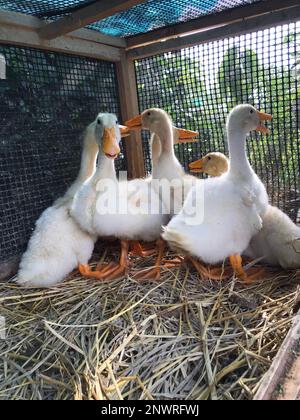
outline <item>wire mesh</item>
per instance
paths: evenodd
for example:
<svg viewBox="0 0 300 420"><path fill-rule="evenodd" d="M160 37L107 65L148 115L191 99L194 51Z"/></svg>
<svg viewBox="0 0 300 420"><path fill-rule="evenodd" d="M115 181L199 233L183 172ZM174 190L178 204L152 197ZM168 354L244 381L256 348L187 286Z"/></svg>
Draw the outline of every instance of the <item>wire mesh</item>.
<svg viewBox="0 0 300 420"><path fill-rule="evenodd" d="M241 7L245 5L262 1L263 0L156 0L148 0L148 1L95 23L88 27L108 35L124 37L137 34L148 32L154 29L189 20L213 13L215 13L236 7ZM32 0L28 1L22 0L15 1L5 0L0 0L0 9L9 10L33 15L42 18L48 18L55 19L71 13L80 8L90 4L95 3L96 0Z"/></svg>
<svg viewBox="0 0 300 420"><path fill-rule="evenodd" d="M58 197L62 195L70 184L74 180L79 169L81 150L81 135L85 128L96 116L98 112L105 111L119 113L119 104L115 68L113 63L99 61L92 59L11 46L0 46L0 54L4 54L7 65L7 79L0 81L1 100L0 105L0 224L0 262L23 251L36 220L42 211L50 205ZM118 169L126 169L124 155L118 163Z"/></svg>
<svg viewBox="0 0 300 420"><path fill-rule="evenodd" d="M219 12L236 7L241 7L247 4L258 2L262 0L171 0L148 0L148 1L125 11L114 15L91 25L90 28L100 31L108 35L125 37L148 32L154 29L168 26L173 24L190 20L206 15Z"/></svg>
<svg viewBox="0 0 300 420"><path fill-rule="evenodd" d="M7 0L0 0L0 9L4 10L13 11L26 14L33 15L41 18L45 18L58 17L63 15L68 14L80 8L95 2L95 0L28 0L19 0L15 1Z"/></svg>
<svg viewBox="0 0 300 420"><path fill-rule="evenodd" d="M300 53L300 22L225 39L143 59L136 61L136 67L139 101L141 111L150 107L160 107L169 112L178 126L199 131L201 140L197 144L181 145L176 146L177 155L186 168L190 162L211 151L227 152L224 129L227 114L232 107L239 103L250 103L260 109L270 112L274 117L271 127L272 136L259 138L258 134L252 134L252 141L248 142L248 153L252 165L267 187L272 203L288 213L294 221L300 221L299 169L300 165L300 82L299 77ZM151 167L148 137L144 133L144 141L146 168L149 173Z"/></svg>

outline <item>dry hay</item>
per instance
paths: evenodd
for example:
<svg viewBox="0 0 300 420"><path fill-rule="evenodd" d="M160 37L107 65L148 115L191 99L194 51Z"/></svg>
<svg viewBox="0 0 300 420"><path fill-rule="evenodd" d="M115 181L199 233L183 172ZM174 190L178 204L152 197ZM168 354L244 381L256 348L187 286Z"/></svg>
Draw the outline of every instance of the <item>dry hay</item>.
<svg viewBox="0 0 300 420"><path fill-rule="evenodd" d="M299 299L299 273L276 272L271 278L253 286L242 286L233 279L224 283L200 281L198 274L189 267L184 265L181 269L165 270L161 282L139 284L129 277L109 283L100 283L84 279L75 274L63 284L50 290L21 289L12 283L0 283L0 315L6 318L7 340L0 340L0 399L97 399L252 399L264 374L268 369L290 327L295 304ZM152 259L138 260L139 265L149 265Z"/></svg>

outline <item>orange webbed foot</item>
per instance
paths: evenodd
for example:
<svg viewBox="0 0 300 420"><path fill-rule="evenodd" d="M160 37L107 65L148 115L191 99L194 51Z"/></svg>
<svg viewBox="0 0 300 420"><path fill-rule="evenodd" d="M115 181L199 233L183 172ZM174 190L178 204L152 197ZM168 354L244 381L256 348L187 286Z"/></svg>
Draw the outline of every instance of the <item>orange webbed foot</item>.
<svg viewBox="0 0 300 420"><path fill-rule="evenodd" d="M128 266L121 265L118 263L112 263L100 265L97 270L93 270L87 265L80 265L79 268L80 274L84 277L96 279L102 281L110 281L115 280L122 277L127 276L128 272Z"/></svg>
<svg viewBox="0 0 300 420"><path fill-rule="evenodd" d="M207 280L222 281L229 277L228 269L224 267L220 268L213 268L207 267L202 264L197 260L193 258L190 258L190 260L199 274L203 280Z"/></svg>
<svg viewBox="0 0 300 420"><path fill-rule="evenodd" d="M244 284L248 285L261 281L265 280L268 276L266 270L263 268L259 268L254 267L247 269L246 275L242 278L241 277L241 282Z"/></svg>
<svg viewBox="0 0 300 420"><path fill-rule="evenodd" d="M144 269L136 271L134 275L133 274L133 279L139 282L148 281L159 281L161 277L161 268L159 267L154 267L156 268Z"/></svg>
<svg viewBox="0 0 300 420"><path fill-rule="evenodd" d="M149 247L142 247L141 243L137 241L135 241L132 246L130 254L130 256L131 256L150 257L155 255L157 252L157 251L156 247L151 246Z"/></svg>
<svg viewBox="0 0 300 420"><path fill-rule="evenodd" d="M95 270L95 271L91 269L92 268L88 265L80 264L78 268L80 273L83 277L96 279L99 280L104 280L104 277L101 271Z"/></svg>
<svg viewBox="0 0 300 420"><path fill-rule="evenodd" d="M236 276L245 284L251 284L257 281L262 280L266 277L266 271L262 268L251 267L246 272L242 265L242 257L239 255L233 255L231 256L230 257L230 262L232 266Z"/></svg>
<svg viewBox="0 0 300 420"><path fill-rule="evenodd" d="M162 268L167 269L177 268L181 266L185 261L185 257L179 256L174 257L176 258L171 259L167 259L163 260L162 264Z"/></svg>
<svg viewBox="0 0 300 420"><path fill-rule="evenodd" d="M106 281L110 281L115 280L120 278L125 277L128 275L128 268L127 264L126 266L119 264L115 264L115 265L105 272L104 277Z"/></svg>
<svg viewBox="0 0 300 420"><path fill-rule="evenodd" d="M138 281L159 281L161 276L161 262L164 254L165 248L165 243L163 240L159 239L156 244L156 249L158 254L157 257L154 268L150 268L138 270L134 275L133 278Z"/></svg>

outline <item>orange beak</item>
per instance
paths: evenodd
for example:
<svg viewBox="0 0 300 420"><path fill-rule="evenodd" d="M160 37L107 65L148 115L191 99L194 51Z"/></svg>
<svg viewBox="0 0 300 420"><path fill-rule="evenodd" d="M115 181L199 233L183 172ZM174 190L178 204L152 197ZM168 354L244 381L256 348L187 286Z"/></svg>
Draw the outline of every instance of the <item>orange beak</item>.
<svg viewBox="0 0 300 420"><path fill-rule="evenodd" d="M139 115L125 122L125 125L131 130L141 130L142 128L142 115Z"/></svg>
<svg viewBox="0 0 300 420"><path fill-rule="evenodd" d="M128 137L130 135L130 131L128 127L124 125L119 125L120 133L121 133L121 137Z"/></svg>
<svg viewBox="0 0 300 420"><path fill-rule="evenodd" d="M204 171L203 169L204 159L200 159L200 160L195 161L189 164L189 168L192 173L203 173Z"/></svg>
<svg viewBox="0 0 300 420"><path fill-rule="evenodd" d="M257 132L260 132L264 134L269 135L270 134L270 130L261 122L266 121L270 121L273 119L272 115L257 111L257 114L259 118L260 122L260 123L256 129Z"/></svg>
<svg viewBox="0 0 300 420"><path fill-rule="evenodd" d="M118 156L120 152L120 148L117 140L115 128L106 128L104 129L103 142L103 151L106 156L112 159L114 159Z"/></svg>
<svg viewBox="0 0 300 420"><path fill-rule="evenodd" d="M194 137L198 137L199 135L199 133L195 131L188 130L177 128L177 130L178 138L174 140L174 144L191 143L198 142L198 139Z"/></svg>

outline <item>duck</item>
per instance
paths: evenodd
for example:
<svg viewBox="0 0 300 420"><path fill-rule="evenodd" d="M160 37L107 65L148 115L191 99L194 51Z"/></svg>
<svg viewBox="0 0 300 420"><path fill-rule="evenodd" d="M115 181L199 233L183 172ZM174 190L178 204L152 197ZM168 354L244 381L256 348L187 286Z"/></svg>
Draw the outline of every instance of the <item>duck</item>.
<svg viewBox="0 0 300 420"><path fill-rule="evenodd" d="M146 182L151 182L153 178L152 173L156 170L162 150L161 143L159 136L155 133L151 133L150 140L151 168L151 175L146 178ZM173 145L188 143L192 143L199 142L197 138L200 134L196 131L190 130L173 126ZM156 249L151 246L143 247L139 241L134 241L130 255L135 256L146 257L155 255ZM134 119L134 122L131 126L130 130L140 130L143 128L141 123L136 124L136 119ZM174 262L176 267L181 259L177 258L171 261L170 260L166 260L168 268L173 266ZM177 167L179 172L178 173L187 178L191 179L192 177L184 173L183 167L179 164ZM138 117L139 122L141 117Z"/></svg>
<svg viewBox="0 0 300 420"><path fill-rule="evenodd" d="M151 130L150 144L152 169L151 174L146 180L154 184L157 191L159 190L163 201L169 210L169 218L173 217L174 214L179 212L189 191L197 179L186 172L174 153L173 146L177 144L192 143L198 142L199 132L180 128L173 125L172 119L167 112L159 108L152 108L137 116L130 120L125 122L126 126L133 130ZM154 255L157 251L152 248L142 249L140 242L135 242L131 255L148 256ZM165 259L161 266L169 269L177 267L181 265L184 259L179 255L171 259ZM163 149L161 140L158 133L163 136L163 143L166 142L173 151L161 161L161 156ZM164 188L160 188L160 183L167 181ZM169 127L168 131L164 129L164 125ZM170 182L174 184L168 189ZM169 166L164 160L170 161ZM166 132L169 135L165 136Z"/></svg>
<svg viewBox="0 0 300 420"><path fill-rule="evenodd" d="M113 237L120 240L121 254L118 262L111 262L98 266L96 270L92 270L87 264L79 264L79 271L84 277L107 281L116 279L127 275L129 268L129 256L130 246L133 241L155 242L160 238L161 226L168 220L168 216L161 208L159 195L151 189L151 184L144 179L135 179L130 181L117 179L114 162L120 151L119 144L121 136L117 129L117 124L115 120L107 121L99 120L98 129L108 133L99 144L99 162L94 176L83 185L75 195L71 210L72 217L76 220L85 231L103 237ZM150 212L149 197L153 198L151 204L157 207L158 211L154 213ZM158 254L163 253L162 246L158 243ZM108 139L111 151L107 150Z"/></svg>
<svg viewBox="0 0 300 420"><path fill-rule="evenodd" d="M268 208L268 197L265 187L250 165L246 151L246 142L248 133L254 130L269 135L269 130L263 125L263 121L268 121L272 119L271 115L256 110L251 104L237 105L228 115L226 127L229 147L230 159L229 171L219 177L199 180L191 190L180 213L174 217L164 229L162 237L172 247L192 257L194 264L201 275L207 275L207 271L199 261L209 264L219 264L228 258L236 276L245 282L250 282L254 279L247 274L243 267L241 255L247 248L251 240L262 228L262 220Z"/></svg>
<svg viewBox="0 0 300 420"><path fill-rule="evenodd" d="M196 131L180 128L173 126L173 144L175 145L187 143L194 143L198 142L198 139L199 133ZM151 160L151 164L152 168L151 173L153 173L158 164L161 153L161 142L159 137L156 133L151 133L150 142ZM189 176L187 173L186 175L184 169L180 164L178 167L181 174L184 175ZM131 129L136 129L140 130L143 128L141 124L136 126Z"/></svg>
<svg viewBox="0 0 300 420"><path fill-rule="evenodd" d="M79 264L83 264L88 262L92 255L97 236L92 232L88 232L81 228L79 224L73 219L70 213L71 206L76 193L81 186L91 178L95 172L98 153L98 147L95 128L98 120L104 114L100 114L97 118L86 130L83 143L83 149L79 174L74 182L67 191L64 196L56 200L53 205L44 211L36 223L34 231L29 241L27 249L21 259L16 281L20 285L24 287L33 287L44 288L51 287L63 281ZM122 127L124 134L126 133L126 128Z"/></svg>
<svg viewBox="0 0 300 420"><path fill-rule="evenodd" d="M189 164L189 168L191 173L195 173L196 174L200 173L204 173L211 177L218 177L229 171L229 160L223 153L219 152L210 152L200 159Z"/></svg>
<svg viewBox="0 0 300 420"><path fill-rule="evenodd" d="M152 108L124 123L131 130L139 130L144 129L149 130L152 134L152 159L153 163L152 168L151 181L155 188L160 190L164 204L169 210L170 219L181 210L184 201L193 185L197 180L197 178L186 173L183 167L175 155L174 144L179 144L197 141L194 136L198 136L198 132L187 130L174 128L172 120L169 114L165 111L159 108ZM161 181L167 181L170 188L161 188Z"/></svg>
<svg viewBox="0 0 300 420"><path fill-rule="evenodd" d="M295 224L289 217L277 207L269 205L266 213L263 218L263 228L252 238L249 246L244 253L247 256L254 259L263 258L262 261L273 266L278 266L286 270L300 268L300 227ZM190 164L189 166L192 172L197 173L201 172L213 177L220 176L229 170L229 160L224 154L217 152L211 152L199 160Z"/></svg>
<svg viewBox="0 0 300 420"><path fill-rule="evenodd" d="M164 253L165 245L161 238L162 226L168 222L170 218L169 210L161 200L159 191L153 187L153 179L117 180L115 176L114 160L102 151L100 146L99 159L102 164L89 182L85 183L75 196L72 208L72 215L79 223L83 223L82 227L90 233L95 233L101 237L112 236L120 240L121 248L120 258L117 263L111 262L98 266L96 270L92 270L87 264L80 264L79 269L83 276L108 281L127 275L129 270L129 253L132 242L140 241L147 242L156 242L157 259L153 268L136 272L134 276L135 280L160 280L161 261ZM170 133L170 140L172 147L167 150L160 135L162 153L169 153L171 161L173 156L173 128L171 124ZM106 190L101 184L104 168L108 168L105 174L106 178L115 181L109 185ZM141 120L145 120L152 115L152 111L146 111L141 115ZM107 207L106 201L110 197L116 197L110 208ZM133 125L125 122L128 129L133 129ZM115 149L117 149L118 139L115 138ZM122 209L119 205L121 202L125 205Z"/></svg>

